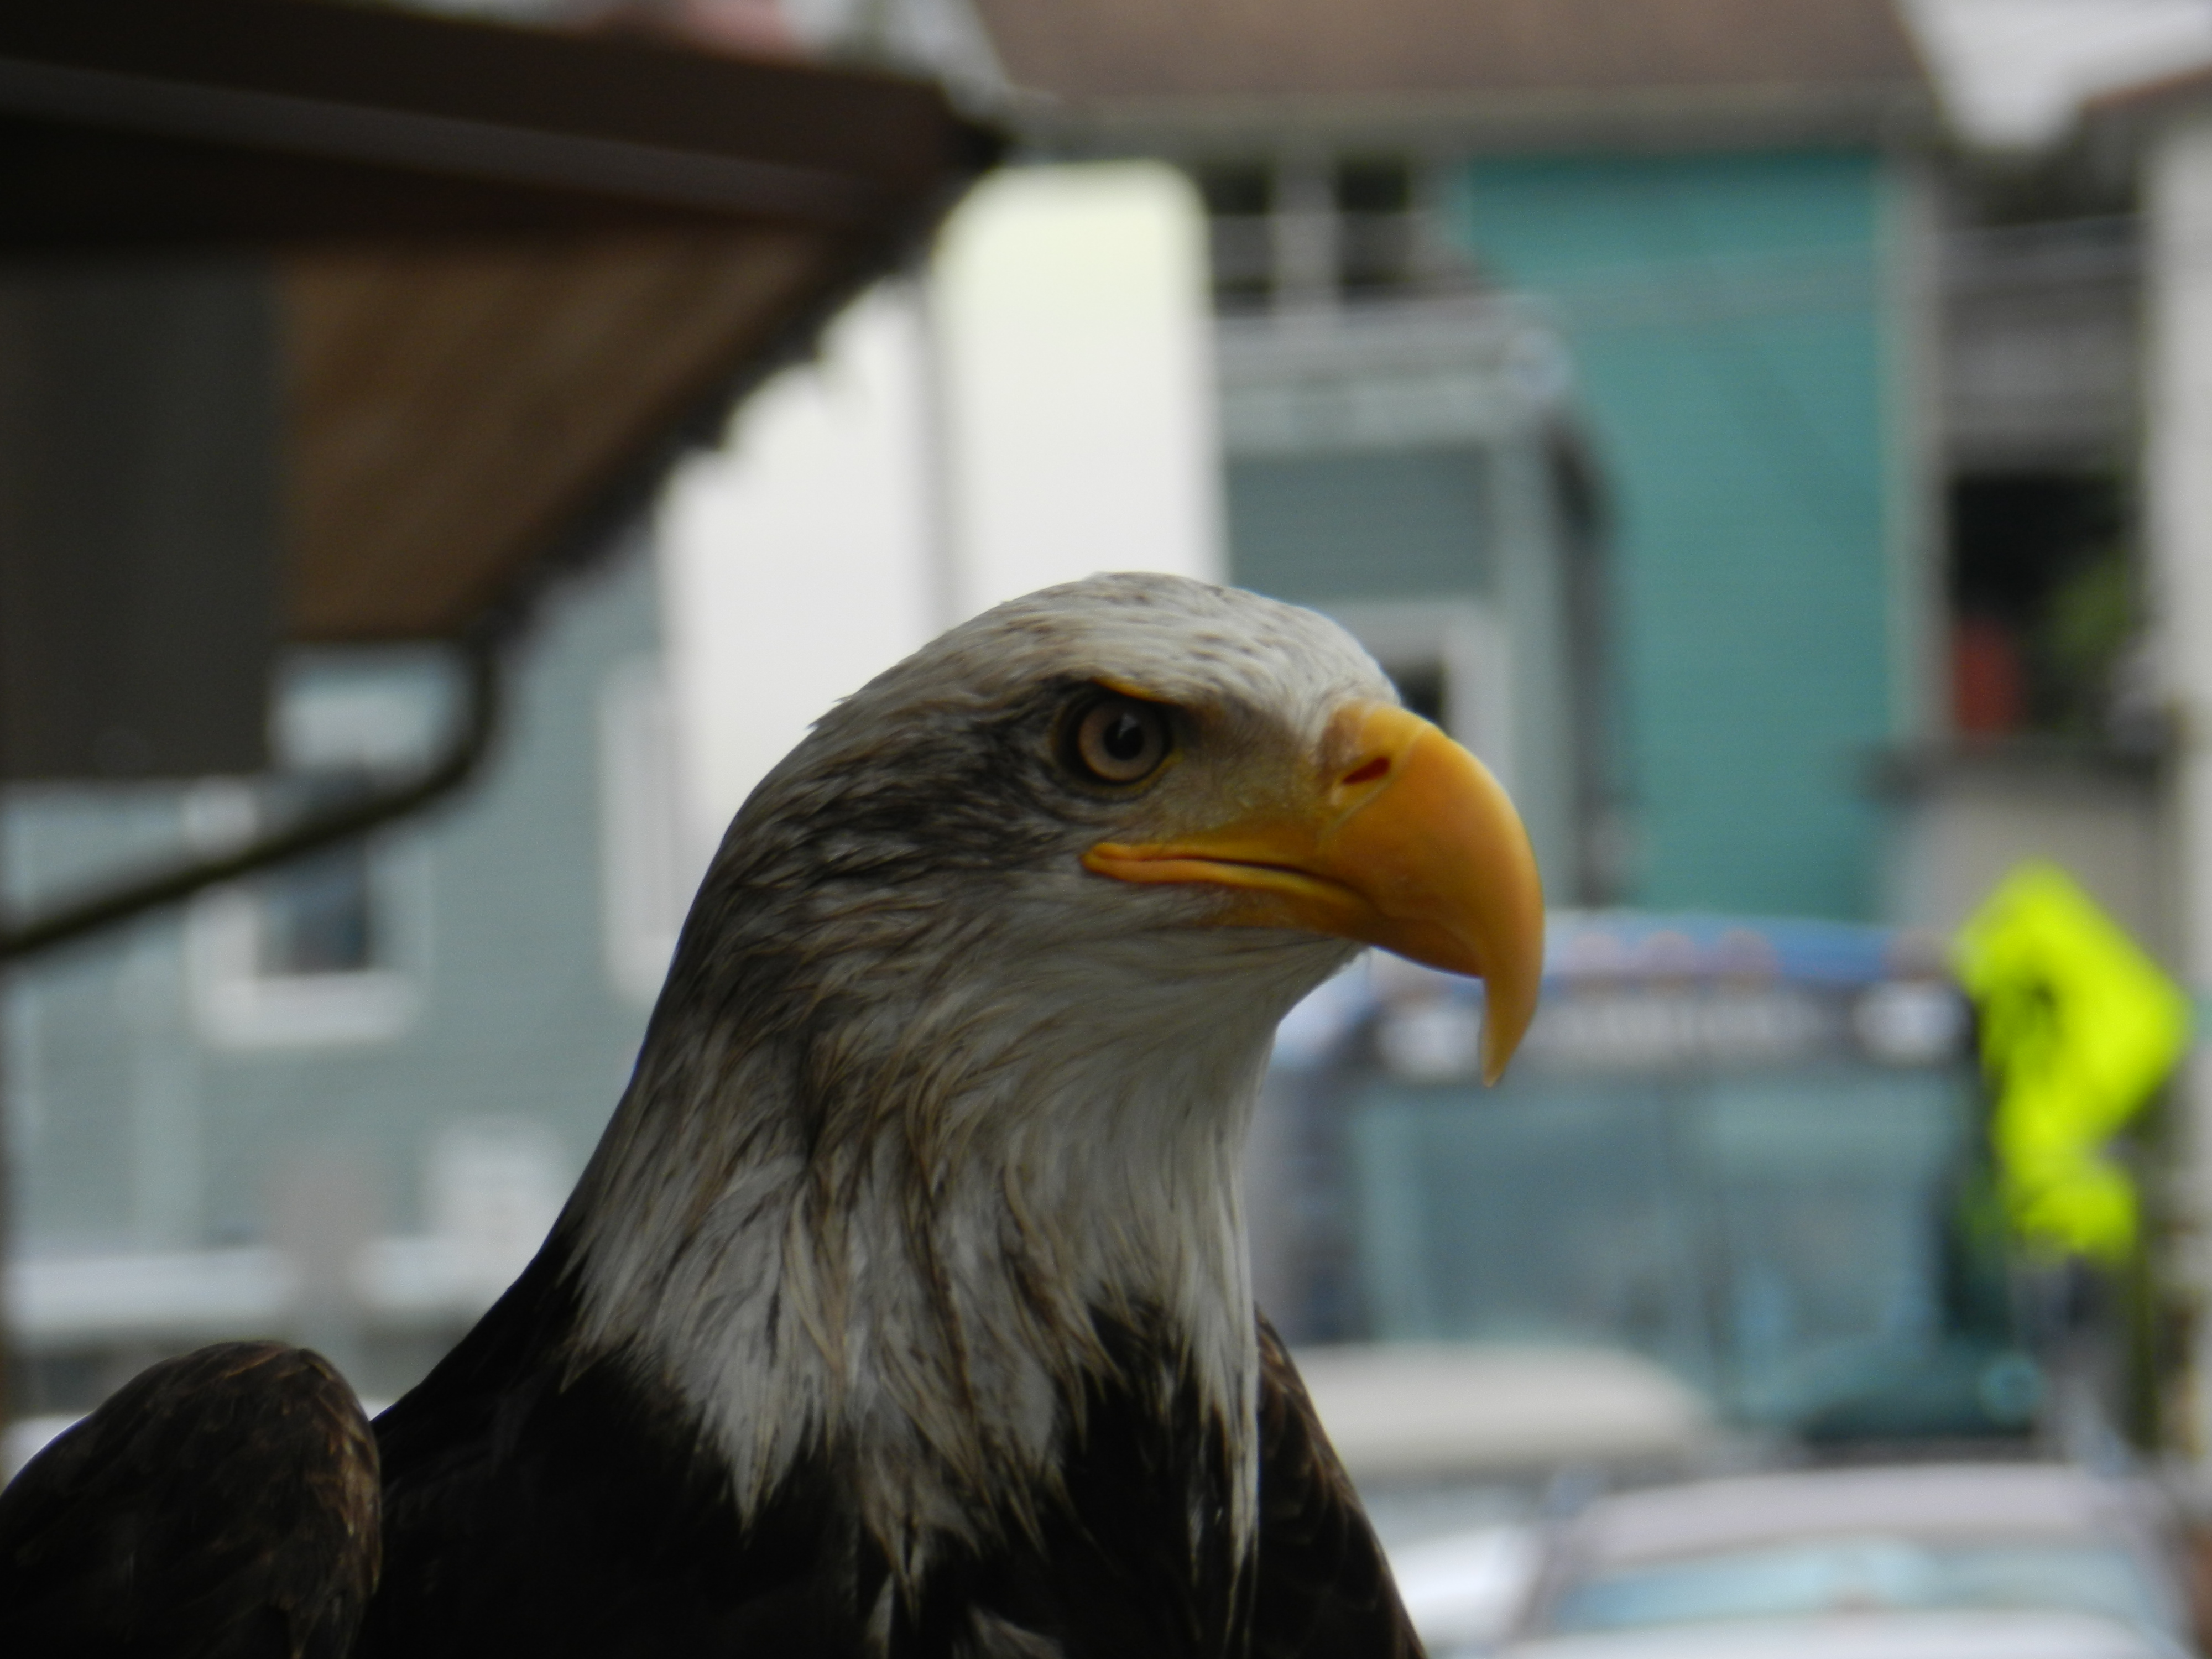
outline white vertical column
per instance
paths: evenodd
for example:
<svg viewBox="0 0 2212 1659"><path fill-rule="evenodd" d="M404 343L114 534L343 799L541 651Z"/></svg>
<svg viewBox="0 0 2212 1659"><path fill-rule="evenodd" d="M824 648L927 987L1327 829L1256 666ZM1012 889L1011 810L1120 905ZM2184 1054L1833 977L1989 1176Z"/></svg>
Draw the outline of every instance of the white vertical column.
<svg viewBox="0 0 2212 1659"><path fill-rule="evenodd" d="M2169 799L2173 872L2179 886L2177 963L2186 983L2199 993L2212 983L2212 113L2178 118L2149 147L2145 195L2150 239L2146 301L2147 428L2146 486L2151 605L2157 654L2179 733ZM2212 1067L2200 1048L2185 1075L2185 1159L2173 1197L2185 1232L2201 1237L2212 1217ZM2212 1449L2212 1322L2200 1322L2193 1370L2197 1421L2191 1425L2200 1454ZM2178 1262L2201 1293L2212 1285L2212 1261Z"/></svg>
<svg viewBox="0 0 2212 1659"><path fill-rule="evenodd" d="M1151 569L1219 580L1224 557L1203 210L1187 179L1165 165L1139 161L1014 169L984 180L945 228L931 278L945 415L949 525L957 574L956 608L963 617L1038 587L1105 570Z"/></svg>
<svg viewBox="0 0 2212 1659"><path fill-rule="evenodd" d="M987 179L950 220L925 283L892 284L864 299L829 331L817 362L787 373L744 406L722 449L682 468L660 505L657 530L678 748L700 859L750 788L829 707L943 629L1004 599L1103 569L1154 569L1218 580L1224 567L1203 210L1174 169L1145 162L1023 168Z"/></svg>
<svg viewBox="0 0 2212 1659"><path fill-rule="evenodd" d="M926 474L924 349L920 306L911 288L891 286L872 294L832 326L817 362L788 374L759 392L741 411L722 450L686 464L662 500L657 528L676 731L695 846L708 848L751 787L832 704L927 640L939 622L931 580L932 502Z"/></svg>

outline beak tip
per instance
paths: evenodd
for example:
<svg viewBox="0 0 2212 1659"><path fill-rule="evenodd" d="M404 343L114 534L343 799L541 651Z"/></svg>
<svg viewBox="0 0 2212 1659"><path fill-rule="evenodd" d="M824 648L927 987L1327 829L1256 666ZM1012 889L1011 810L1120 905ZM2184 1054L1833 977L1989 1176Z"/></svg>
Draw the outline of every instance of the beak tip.
<svg viewBox="0 0 2212 1659"><path fill-rule="evenodd" d="M1495 1086L1501 1079L1517 1045L1518 1033L1508 1038L1487 1013L1480 1041L1480 1073L1485 1087Z"/></svg>
<svg viewBox="0 0 2212 1659"><path fill-rule="evenodd" d="M1486 977L1486 1004L1480 1040L1480 1066L1485 1086L1495 1086L1502 1078L1534 1018L1537 997L1536 983L1504 988L1495 980Z"/></svg>

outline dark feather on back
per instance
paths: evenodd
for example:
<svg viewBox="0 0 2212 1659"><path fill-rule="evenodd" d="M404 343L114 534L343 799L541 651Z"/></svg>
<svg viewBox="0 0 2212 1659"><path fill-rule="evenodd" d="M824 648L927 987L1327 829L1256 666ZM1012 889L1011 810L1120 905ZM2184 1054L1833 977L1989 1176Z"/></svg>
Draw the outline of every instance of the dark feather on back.
<svg viewBox="0 0 2212 1659"><path fill-rule="evenodd" d="M1260 1502L1261 1542L1251 1646L1255 1659L1420 1659L1423 1649L1403 1609L1383 1553L1350 1480L1327 1438L1297 1370L1265 1317L1260 1321L1261 1466Z"/></svg>
<svg viewBox="0 0 2212 1659"><path fill-rule="evenodd" d="M380 1480L375 1442L353 1391L319 1354L276 1343L218 1344L149 1368L38 1455L0 1495L0 1654L71 1659L337 1659L349 1652L380 1569Z"/></svg>

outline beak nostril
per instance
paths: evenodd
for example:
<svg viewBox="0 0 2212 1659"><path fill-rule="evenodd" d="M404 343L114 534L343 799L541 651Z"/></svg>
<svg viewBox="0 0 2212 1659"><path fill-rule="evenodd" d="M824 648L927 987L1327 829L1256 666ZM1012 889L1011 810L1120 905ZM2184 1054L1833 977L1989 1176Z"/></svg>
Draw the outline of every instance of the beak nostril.
<svg viewBox="0 0 2212 1659"><path fill-rule="evenodd" d="M1387 775L1390 767L1389 757L1378 756L1363 764L1344 776L1341 782L1346 785L1357 785L1376 780Z"/></svg>

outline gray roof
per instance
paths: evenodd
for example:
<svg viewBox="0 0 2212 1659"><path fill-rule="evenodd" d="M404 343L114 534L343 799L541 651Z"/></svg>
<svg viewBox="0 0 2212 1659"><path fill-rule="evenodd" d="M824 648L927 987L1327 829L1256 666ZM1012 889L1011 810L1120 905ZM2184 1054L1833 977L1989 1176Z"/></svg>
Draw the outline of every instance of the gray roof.
<svg viewBox="0 0 2212 1659"><path fill-rule="evenodd" d="M1724 142L1772 134L1875 137L1926 129L1934 107L1928 75L1892 0L975 0L1011 84L1032 100L1041 117L1091 125L1230 129L1276 124L1461 129L1475 141L1517 145L1620 138Z"/></svg>

